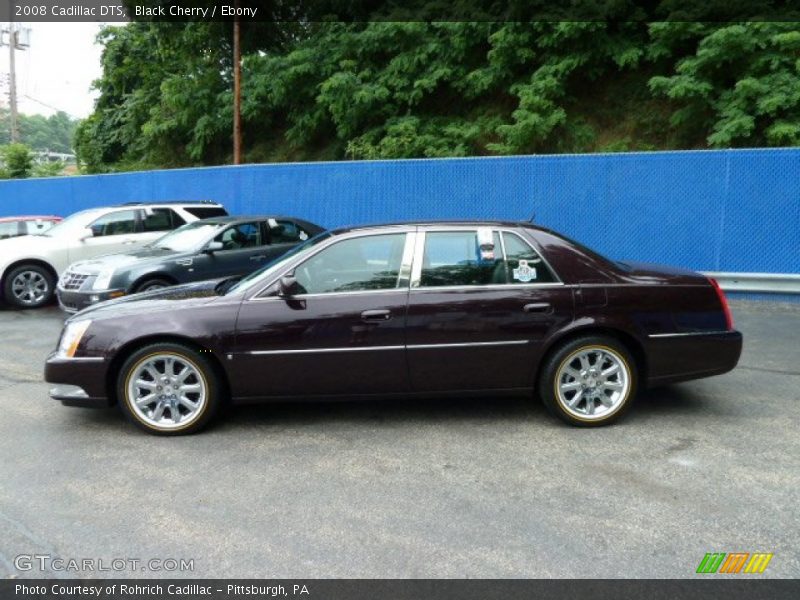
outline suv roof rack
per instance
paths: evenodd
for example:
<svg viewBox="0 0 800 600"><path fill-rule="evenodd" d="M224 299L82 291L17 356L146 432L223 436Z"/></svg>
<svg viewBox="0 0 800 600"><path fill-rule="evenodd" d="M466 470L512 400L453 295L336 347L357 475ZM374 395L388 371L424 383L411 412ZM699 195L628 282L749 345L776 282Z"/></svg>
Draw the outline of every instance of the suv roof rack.
<svg viewBox="0 0 800 600"><path fill-rule="evenodd" d="M210 200L162 200L160 201L137 201L127 202L119 205L122 206L157 205L180 204L212 204L216 205L220 203Z"/></svg>

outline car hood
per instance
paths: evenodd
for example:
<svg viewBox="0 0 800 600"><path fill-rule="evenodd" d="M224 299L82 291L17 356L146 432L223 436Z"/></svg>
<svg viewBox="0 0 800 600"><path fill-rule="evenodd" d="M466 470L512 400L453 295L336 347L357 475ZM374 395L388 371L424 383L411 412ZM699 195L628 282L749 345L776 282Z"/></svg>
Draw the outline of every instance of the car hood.
<svg viewBox="0 0 800 600"><path fill-rule="evenodd" d="M154 312L188 308L192 306L203 305L221 298L216 291L216 285L228 278L221 278L212 280L198 282L155 290L151 292L146 292L98 303L87 308L74 315L70 320L89 318L93 319L114 318L129 315L143 315Z"/></svg>
<svg viewBox="0 0 800 600"><path fill-rule="evenodd" d="M707 283L707 278L701 274L692 270L650 263L630 261L621 261L617 263L623 267L626 277L640 282L645 281L651 283L664 283L673 284L677 283L692 284Z"/></svg>
<svg viewBox="0 0 800 600"><path fill-rule="evenodd" d="M51 248L57 248L61 249L65 248L65 244L64 240L57 238L53 238L41 235L26 235L0 240L0 255L1 259L14 259L21 255L28 256L36 256Z"/></svg>
<svg viewBox="0 0 800 600"><path fill-rule="evenodd" d="M88 274L95 274L107 269L112 269L116 270L136 264L145 264L149 262L161 262L166 258L172 259L190 255L189 253L177 252L160 248L147 247L127 252L104 255L99 257L74 263L70 266L70 270Z"/></svg>

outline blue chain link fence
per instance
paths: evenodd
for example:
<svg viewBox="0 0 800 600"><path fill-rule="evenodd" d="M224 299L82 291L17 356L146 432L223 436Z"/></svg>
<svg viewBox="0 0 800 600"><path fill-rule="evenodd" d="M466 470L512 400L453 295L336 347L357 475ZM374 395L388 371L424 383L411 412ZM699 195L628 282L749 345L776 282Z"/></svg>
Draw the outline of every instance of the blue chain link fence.
<svg viewBox="0 0 800 600"><path fill-rule="evenodd" d="M222 202L232 214L278 213L301 216L327 227L398 220L477 218L527 220L535 213L537 222L562 232L614 258L660 262L706 271L800 273L800 149L762 149L750 150L692 151L583 155L558 155L482 158L270 164L155 171L122 174L7 181L0 182L0 216L28 214L68 214L87 207L135 201L205 199Z"/></svg>

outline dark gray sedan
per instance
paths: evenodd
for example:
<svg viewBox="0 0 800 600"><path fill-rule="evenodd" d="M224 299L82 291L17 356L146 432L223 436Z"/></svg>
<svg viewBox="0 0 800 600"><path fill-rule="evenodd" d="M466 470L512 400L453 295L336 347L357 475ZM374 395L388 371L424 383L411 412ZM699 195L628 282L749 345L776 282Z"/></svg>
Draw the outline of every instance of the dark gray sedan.
<svg viewBox="0 0 800 600"><path fill-rule="evenodd" d="M202 220L188 224L164 236L145 247L128 253L113 254L71 264L58 282L57 291L60 306L67 312L76 312L98 302L136 293L202 280L243 276L261 267L268 262L324 230L315 224L293 217L259 216L221 217Z"/></svg>

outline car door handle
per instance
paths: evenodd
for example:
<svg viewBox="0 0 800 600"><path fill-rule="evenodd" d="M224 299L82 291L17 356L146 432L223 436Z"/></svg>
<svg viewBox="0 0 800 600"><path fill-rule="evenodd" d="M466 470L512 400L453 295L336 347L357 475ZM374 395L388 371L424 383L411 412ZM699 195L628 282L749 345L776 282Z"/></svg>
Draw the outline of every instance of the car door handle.
<svg viewBox="0 0 800 600"><path fill-rule="evenodd" d="M257 261L264 260L266 257L266 255L259 255L255 256L251 256L250 259L250 260Z"/></svg>
<svg viewBox="0 0 800 600"><path fill-rule="evenodd" d="M127 239L122 242L123 243L121 244L128 245L136 243L136 240L131 239Z"/></svg>
<svg viewBox="0 0 800 600"><path fill-rule="evenodd" d="M392 317L390 310L368 310L361 313L361 319L368 322L383 321L389 321Z"/></svg>
<svg viewBox="0 0 800 600"><path fill-rule="evenodd" d="M523 308L524 312L529 313L544 313L551 312L551 305L548 303L532 303L526 304Z"/></svg>

